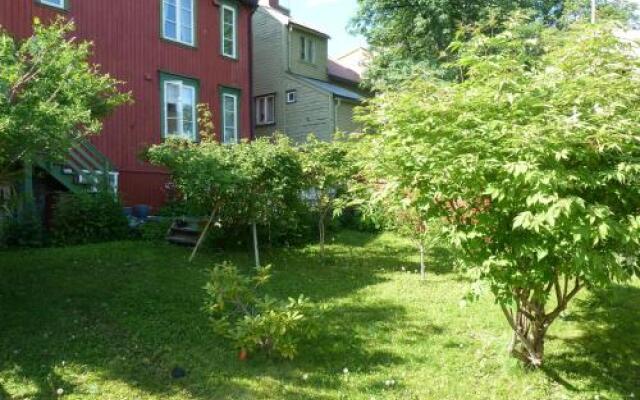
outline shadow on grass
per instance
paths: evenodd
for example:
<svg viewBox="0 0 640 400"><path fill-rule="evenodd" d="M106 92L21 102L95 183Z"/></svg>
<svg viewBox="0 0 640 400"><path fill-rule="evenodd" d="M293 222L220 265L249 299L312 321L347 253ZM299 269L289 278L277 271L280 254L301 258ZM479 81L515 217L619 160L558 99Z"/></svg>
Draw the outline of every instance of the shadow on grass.
<svg viewBox="0 0 640 400"><path fill-rule="evenodd" d="M584 333L578 338L564 340L564 352L549 358L545 372L554 380L570 390L591 391L605 390L614 391L626 398L633 392L637 397L640 393L640 287L616 285L607 290L596 290L585 300L577 300L577 311L570 318L579 324ZM576 387L570 382L576 377L587 384Z"/></svg>
<svg viewBox="0 0 640 400"><path fill-rule="evenodd" d="M56 389L63 389L65 393L96 398L112 396L111 390L127 390L132 387L137 393L120 393L126 397L153 395L163 398L185 392L198 398L259 398L269 394L253 383L258 378L278 387L299 379L297 370L319 371L329 377L308 383L306 392L303 385L288 385L287 397L322 399L328 397L315 391L337 390L341 383L339 372L347 365L366 370L404 361L396 355L367 346L367 331L374 325L391 326L405 317L404 310L393 303L357 306L337 304L323 316L324 329L315 341L302 344L300 357L293 362L281 363L256 358L248 363L238 363L236 352L226 342L213 334L207 315L202 309L208 267L223 258L233 260L249 269L247 255L228 254L216 256L205 255L194 264L186 264L187 250L168 246L126 242L71 248L5 253L0 271L0 319L3 325L0 340L0 381L27 382L24 391L13 398L56 399ZM271 261L276 265L273 280L266 290L279 297L302 293L319 302L346 296L363 288L384 281L375 274L381 265L398 265L396 255L377 252L363 264L338 251L333 266L323 267L317 259L299 251L273 252ZM100 385L115 386L89 389L68 377L84 375L88 371L100 375ZM177 365L187 370L187 377L180 380L171 379L170 372ZM0 391L0 399L11 398L5 389Z"/></svg>

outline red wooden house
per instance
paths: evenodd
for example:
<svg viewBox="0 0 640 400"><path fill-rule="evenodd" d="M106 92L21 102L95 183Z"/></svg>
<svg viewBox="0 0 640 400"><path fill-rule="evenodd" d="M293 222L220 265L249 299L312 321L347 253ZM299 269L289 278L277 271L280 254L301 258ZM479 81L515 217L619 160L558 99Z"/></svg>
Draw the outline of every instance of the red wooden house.
<svg viewBox="0 0 640 400"><path fill-rule="evenodd" d="M109 165L111 179L126 204L147 204L157 208L164 202L167 173L140 160L139 153L148 145L161 142L167 136L178 135L198 140L195 104L207 102L213 112L216 129L224 141L231 142L252 136L251 105L251 16L257 4L255 0L0 0L0 26L18 38L30 35L33 21L36 17L45 23L60 15L73 20L76 25L76 37L94 42L94 63L101 65L101 70L125 82L125 89L132 92L134 104L119 108L105 122L102 134L91 139L93 146L85 146L70 155L69 163L57 171L50 171L50 177L67 190L84 183L81 174L90 172L92 165Z"/></svg>

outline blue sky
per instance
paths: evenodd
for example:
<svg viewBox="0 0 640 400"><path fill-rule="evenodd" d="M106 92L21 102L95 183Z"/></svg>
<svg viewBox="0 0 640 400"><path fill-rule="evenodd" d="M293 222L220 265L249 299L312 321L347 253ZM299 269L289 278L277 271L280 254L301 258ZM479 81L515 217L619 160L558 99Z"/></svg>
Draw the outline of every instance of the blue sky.
<svg viewBox="0 0 640 400"><path fill-rule="evenodd" d="M354 48L365 44L364 39L350 35L347 31L346 27L350 19L354 16L357 9L357 0L280 0L282 5L291 9L292 17L302 22L306 22L313 26L323 30L332 37L329 43L329 54L333 57L341 55Z"/></svg>

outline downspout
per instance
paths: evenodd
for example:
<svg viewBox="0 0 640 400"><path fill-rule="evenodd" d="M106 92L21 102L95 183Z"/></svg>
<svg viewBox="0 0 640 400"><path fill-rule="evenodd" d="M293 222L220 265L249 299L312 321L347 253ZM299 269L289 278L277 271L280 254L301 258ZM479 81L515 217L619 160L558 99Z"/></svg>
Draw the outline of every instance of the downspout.
<svg viewBox="0 0 640 400"><path fill-rule="evenodd" d="M253 35L253 17L259 6L256 1L256 5L252 9L250 13L249 24L249 83L250 87L249 91L250 97L249 101L250 105L249 109L250 111L250 140L255 140L255 112L254 89L254 55L253 46L254 42Z"/></svg>

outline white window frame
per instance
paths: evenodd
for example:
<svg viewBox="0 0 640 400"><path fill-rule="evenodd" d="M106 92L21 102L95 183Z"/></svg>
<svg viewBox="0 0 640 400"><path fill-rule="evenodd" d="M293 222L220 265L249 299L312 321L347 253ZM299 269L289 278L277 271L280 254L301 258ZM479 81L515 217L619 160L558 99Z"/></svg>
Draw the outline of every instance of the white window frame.
<svg viewBox="0 0 640 400"><path fill-rule="evenodd" d="M168 36L165 30L166 18L166 7L168 4L168 0L162 0L162 35L164 39L179 43L190 46L195 46L195 37L196 33L195 24L195 14L196 0L175 0L176 14L176 37L174 38ZM182 15L181 11L183 2L191 1L191 41L189 42L181 39L182 25Z"/></svg>
<svg viewBox="0 0 640 400"><path fill-rule="evenodd" d="M256 125L267 125L275 123L275 100L276 96L273 94L256 97ZM270 120L269 117L269 111L268 107L270 98L272 100L273 108ZM265 116L265 120L260 120L261 112L263 112Z"/></svg>
<svg viewBox="0 0 640 400"><path fill-rule="evenodd" d="M303 35L299 37L301 37L301 60L311 64L315 63L315 40L309 36Z"/></svg>
<svg viewBox="0 0 640 400"><path fill-rule="evenodd" d="M290 90L286 91L286 102L289 104L296 103L297 101L297 90L293 89L295 90Z"/></svg>
<svg viewBox="0 0 640 400"><path fill-rule="evenodd" d="M224 144L235 144L239 143L239 129L238 125L239 115L239 96L235 94L229 93L223 93L222 98L222 140ZM234 131L234 136L233 141L228 141L226 133L227 128L226 101L228 99L232 99L234 106L234 119L233 123Z"/></svg>
<svg viewBox="0 0 640 400"><path fill-rule="evenodd" d="M164 97L162 106L164 115L164 128L163 135L165 138L172 137L181 137L195 141L197 134L196 129L197 113L196 109L197 103L197 89L195 85L186 84L184 81L178 80L166 80L163 87ZM169 129L167 108L168 101L168 85L174 85L178 86L179 97L177 106L178 122L178 133L171 133L167 130ZM184 88L189 88L192 92L192 99L193 103L192 108L192 134L188 135L184 133L184 122L182 93Z"/></svg>
<svg viewBox="0 0 640 400"><path fill-rule="evenodd" d="M65 9L66 0L39 0L40 3L49 6L61 9Z"/></svg>
<svg viewBox="0 0 640 400"><path fill-rule="evenodd" d="M223 4L221 8L221 48L223 56L229 57L235 59L237 58L237 11L234 7L224 4ZM232 24L233 28L232 33L232 53L227 53L225 49L225 15L227 10L232 12Z"/></svg>

